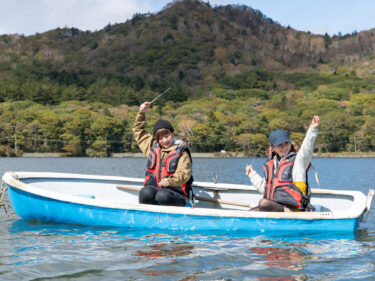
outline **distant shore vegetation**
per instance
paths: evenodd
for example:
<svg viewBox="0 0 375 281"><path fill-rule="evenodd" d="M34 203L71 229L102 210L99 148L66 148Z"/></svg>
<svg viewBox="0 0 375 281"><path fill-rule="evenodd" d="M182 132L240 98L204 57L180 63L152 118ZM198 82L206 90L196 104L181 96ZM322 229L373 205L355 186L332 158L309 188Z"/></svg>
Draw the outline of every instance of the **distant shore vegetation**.
<svg viewBox="0 0 375 281"><path fill-rule="evenodd" d="M153 123L160 117L168 118L175 127L178 137L184 140L193 152L219 152L223 150L234 154L239 153L249 156L264 156L268 143L267 136L273 130L280 128L290 132L292 140L300 145L313 114L321 116L321 126L315 149L317 153L358 152L375 152L375 93L374 84L369 80L363 79L350 72L304 73L280 74L258 69L252 72L224 78L218 83L206 88L198 89L199 95L186 98L182 86L171 85L173 90L157 101L147 116L147 126L150 131ZM45 153L50 152L62 153L69 156L83 156L106 157L113 153L138 152L131 130L140 103L156 96L160 91L144 88L138 91L133 88L123 89L120 82L103 83L94 82L96 96L106 96L108 102L98 102L96 97L85 100L57 100L63 93L71 90L72 86L63 86L55 87L44 80L34 80L35 87L22 87L15 83L2 84L0 90L3 101L0 105L0 156L15 156L33 152ZM122 96L125 91L135 100L115 106L116 95ZM12 100L8 90L13 87L17 88L17 97L22 97L27 100ZM90 96L91 87L81 89L80 94ZM45 101L39 100L43 96L47 97ZM48 100L56 101L48 104Z"/></svg>

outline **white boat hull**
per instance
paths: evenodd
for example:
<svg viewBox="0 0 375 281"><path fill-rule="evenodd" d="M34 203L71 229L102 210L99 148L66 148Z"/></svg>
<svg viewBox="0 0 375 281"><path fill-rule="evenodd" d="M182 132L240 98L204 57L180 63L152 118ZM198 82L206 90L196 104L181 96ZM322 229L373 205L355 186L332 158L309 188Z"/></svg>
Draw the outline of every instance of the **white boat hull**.
<svg viewBox="0 0 375 281"><path fill-rule="evenodd" d="M48 222L64 223L97 226L103 226L201 231L257 231L326 232L351 232L358 228L361 218L366 217L367 213L371 206L372 196L366 197L363 193L356 191L331 190L317 189L313 190L312 205L323 206L320 212L250 212L248 207L202 201L197 201L194 207L176 207L138 204L138 192L134 190L122 190L116 187L120 185L138 187L142 186L142 179L119 177L56 173L8 172L3 175L3 180L7 187L11 204L18 215L24 219L33 219ZM196 182L194 188L195 195L234 202L240 202L255 206L262 196L251 186L231 184L219 184Z"/></svg>

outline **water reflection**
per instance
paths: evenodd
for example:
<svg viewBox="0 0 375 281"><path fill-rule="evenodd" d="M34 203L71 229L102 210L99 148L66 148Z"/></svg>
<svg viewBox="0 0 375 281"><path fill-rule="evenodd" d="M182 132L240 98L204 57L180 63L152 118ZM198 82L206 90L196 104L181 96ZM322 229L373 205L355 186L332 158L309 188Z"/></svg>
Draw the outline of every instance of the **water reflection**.
<svg viewBox="0 0 375 281"><path fill-rule="evenodd" d="M275 277L269 276L265 276L267 277L258 277L257 279L261 281L291 281L304 280L302 279L301 279L295 276L286 276L288 277L281 276Z"/></svg>
<svg viewBox="0 0 375 281"><path fill-rule="evenodd" d="M305 258L305 254L300 252L295 248L291 248L269 247L253 247L249 250L254 253L260 255L265 260L264 264L270 267L278 267L290 269L295 270L302 269L304 265Z"/></svg>
<svg viewBox="0 0 375 281"><path fill-rule="evenodd" d="M169 243L158 243L147 246L145 249L135 251L139 262L148 262L151 260L160 260L160 258L171 258L163 263L164 266L171 265L177 261L177 257L187 256L193 252L194 248L193 246L186 242L178 243L169 241ZM148 276L158 276L171 275L175 275L180 271L168 269L170 270L143 269L139 271ZM194 280L195 278L191 279L185 279L188 280ZM191 276L187 278L192 278Z"/></svg>
<svg viewBox="0 0 375 281"><path fill-rule="evenodd" d="M323 273L328 262L332 267L332 262L344 272L332 275L337 277L344 276L346 272L342 262L352 260L361 263L368 261L364 269L368 269L370 256L366 257L373 247L374 235L366 230L360 230L353 234L326 234L308 233L304 236L293 234L261 233L198 233L171 231L138 230L121 228L91 227L38 222L22 220L9 220L5 225L1 250L2 256L0 270L9 278L26 276L32 271L35 277L48 276L74 276L84 281L86 276L96 276L91 270L98 270L97 275L126 275L131 273L138 280L149 280L148 278L159 280L210 280L211 273L221 280L229 279L236 280L303 280L311 266L317 266ZM89 271L90 275L78 275Z"/></svg>
<svg viewBox="0 0 375 281"><path fill-rule="evenodd" d="M156 258L159 257L174 257L185 256L190 254L194 248L194 247L190 245L187 243L178 243L176 244L158 244L152 245L147 247L146 250L138 250L136 255L140 257Z"/></svg>
<svg viewBox="0 0 375 281"><path fill-rule="evenodd" d="M278 232L260 232L254 231L250 232L228 231L224 231L220 232L216 231L188 231L149 229L138 229L110 227L92 226L73 225L48 222L42 222L34 220L10 219L7 222L7 230L11 233L36 232L40 235L76 235L80 234L95 235L111 234L110 235L138 238L142 237L145 242L149 242L153 239L168 239L171 237L178 237L179 241L187 242L192 239L195 240L196 236L218 240L232 238L239 238L262 237L284 241L305 241L318 240L341 239L354 239L366 241L375 241L375 233L369 234L368 229L359 229L354 232L340 233L329 232L325 233L317 232L302 233L298 232L285 232L281 234Z"/></svg>
<svg viewBox="0 0 375 281"><path fill-rule="evenodd" d="M371 232L367 229L357 229L354 234L354 238L359 241L368 242L374 242L375 240L375 232Z"/></svg>
<svg viewBox="0 0 375 281"><path fill-rule="evenodd" d="M288 241L278 240L278 242L271 240L261 240L258 246L250 247L250 251L255 259L260 259L258 262L263 265L266 269L262 271L262 275L257 277L258 280L268 280L272 281L281 280L300 280L298 277L299 273L304 269L308 260L311 259L310 255L307 250L309 241L300 242L296 241L290 244Z"/></svg>

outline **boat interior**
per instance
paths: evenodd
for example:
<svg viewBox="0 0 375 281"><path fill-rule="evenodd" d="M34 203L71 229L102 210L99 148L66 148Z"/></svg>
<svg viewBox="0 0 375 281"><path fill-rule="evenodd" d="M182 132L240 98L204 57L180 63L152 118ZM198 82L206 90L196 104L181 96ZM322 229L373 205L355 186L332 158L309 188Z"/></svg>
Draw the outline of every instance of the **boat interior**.
<svg viewBox="0 0 375 281"><path fill-rule="evenodd" d="M38 175L31 173L20 173L16 175L24 184L44 191L51 195L60 193L67 195L117 203L134 204L138 204L138 193L143 183L142 179L135 178L88 176L69 174L60 175L55 173L47 175ZM187 206L195 208L223 209L238 210L249 210L257 205L262 196L255 188L249 185L198 182L194 182L193 188L195 199L191 198L187 199ZM311 202L314 207L316 212L339 212L346 211L352 207L355 200L355 193L318 189L313 191Z"/></svg>

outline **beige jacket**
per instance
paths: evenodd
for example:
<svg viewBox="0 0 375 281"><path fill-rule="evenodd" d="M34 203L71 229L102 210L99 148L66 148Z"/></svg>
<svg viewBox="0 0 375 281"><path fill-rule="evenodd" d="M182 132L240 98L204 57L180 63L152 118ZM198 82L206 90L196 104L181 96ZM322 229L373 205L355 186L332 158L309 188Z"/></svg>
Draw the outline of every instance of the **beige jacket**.
<svg viewBox="0 0 375 281"><path fill-rule="evenodd" d="M145 131L145 112L138 112L134 125L133 129L133 133L139 147L143 154L148 157L150 150L156 141L154 137L149 133ZM178 162L177 168L175 173L171 175L168 179L171 186L180 186L185 183L189 180L192 174L192 163L188 154L185 150ZM182 141L174 140L174 144L167 148L162 148L161 153L161 160L164 160L168 153L176 148L178 144L183 144L185 145Z"/></svg>

